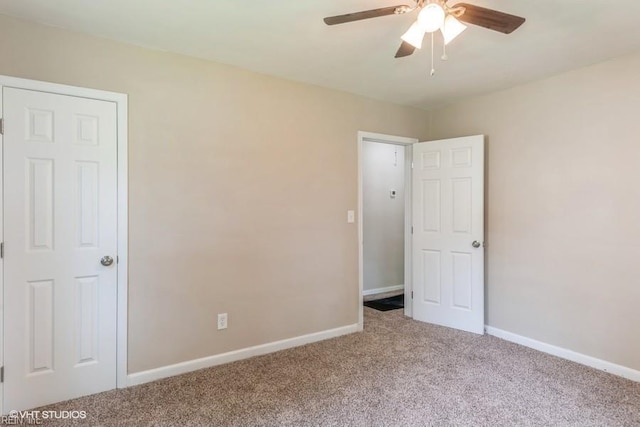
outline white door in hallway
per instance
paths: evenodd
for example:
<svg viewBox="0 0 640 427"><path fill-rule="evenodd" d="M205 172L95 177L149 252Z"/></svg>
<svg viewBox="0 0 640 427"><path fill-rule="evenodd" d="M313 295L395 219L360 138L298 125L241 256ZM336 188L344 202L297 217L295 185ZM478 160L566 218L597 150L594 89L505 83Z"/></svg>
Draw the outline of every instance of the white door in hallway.
<svg viewBox="0 0 640 427"><path fill-rule="evenodd" d="M413 149L413 284L413 319L482 334L484 331L484 136L467 137L414 144Z"/></svg>
<svg viewBox="0 0 640 427"><path fill-rule="evenodd" d="M25 409L116 388L117 218L117 129L116 104L111 102L5 87L1 90L4 125L3 147L4 195L4 360L5 372L3 412Z"/></svg>

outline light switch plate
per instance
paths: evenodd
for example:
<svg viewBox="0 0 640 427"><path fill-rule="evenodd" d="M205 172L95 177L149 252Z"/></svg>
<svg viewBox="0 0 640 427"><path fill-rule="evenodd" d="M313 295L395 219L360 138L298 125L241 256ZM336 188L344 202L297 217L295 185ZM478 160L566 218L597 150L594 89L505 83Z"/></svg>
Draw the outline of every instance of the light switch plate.
<svg viewBox="0 0 640 427"><path fill-rule="evenodd" d="M347 222L350 223L354 223L355 221L355 211L351 210L348 210L347 213Z"/></svg>

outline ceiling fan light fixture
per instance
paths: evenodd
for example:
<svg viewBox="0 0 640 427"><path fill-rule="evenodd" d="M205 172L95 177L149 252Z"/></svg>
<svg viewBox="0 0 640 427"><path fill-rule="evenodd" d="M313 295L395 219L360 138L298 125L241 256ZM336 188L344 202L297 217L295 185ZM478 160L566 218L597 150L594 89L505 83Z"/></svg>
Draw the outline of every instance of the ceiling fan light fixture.
<svg viewBox="0 0 640 427"><path fill-rule="evenodd" d="M445 20L443 25L441 29L444 40L445 45L447 45L464 31L466 30L467 26L463 24L457 19L452 15L448 15Z"/></svg>
<svg viewBox="0 0 640 427"><path fill-rule="evenodd" d="M410 26L406 33L401 36L401 39L406 42L418 49L420 49L422 45L423 37L424 39L425 32L421 25L417 21Z"/></svg>
<svg viewBox="0 0 640 427"><path fill-rule="evenodd" d="M441 28L444 24L445 18L445 12L441 5L437 3L430 3L423 7L420 11L418 15L417 21L424 31L431 33L436 31Z"/></svg>

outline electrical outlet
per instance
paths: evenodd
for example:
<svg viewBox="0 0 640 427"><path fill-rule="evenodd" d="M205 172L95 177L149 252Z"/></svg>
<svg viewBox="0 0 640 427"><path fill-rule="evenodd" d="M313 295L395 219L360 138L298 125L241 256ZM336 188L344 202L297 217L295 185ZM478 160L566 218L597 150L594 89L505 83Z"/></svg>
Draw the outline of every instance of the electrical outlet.
<svg viewBox="0 0 640 427"><path fill-rule="evenodd" d="M228 317L227 313L220 313L222 314L218 314L218 330L226 329L227 327L228 321Z"/></svg>

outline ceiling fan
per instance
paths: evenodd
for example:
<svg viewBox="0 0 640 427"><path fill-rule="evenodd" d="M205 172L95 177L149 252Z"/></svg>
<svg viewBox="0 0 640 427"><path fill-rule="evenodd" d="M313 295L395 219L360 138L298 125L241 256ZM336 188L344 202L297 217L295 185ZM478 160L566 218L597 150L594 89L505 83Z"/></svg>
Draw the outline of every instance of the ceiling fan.
<svg viewBox="0 0 640 427"><path fill-rule="evenodd" d="M445 45L450 42L464 31L467 27L462 22L479 26L503 33L509 34L525 23L525 18L486 8L465 3L459 3L452 6L447 5L447 0L415 0L415 4L411 6L407 5L399 5L340 15L324 18L324 22L328 25L334 25L390 15L398 15L418 11L417 19L402 37L402 43L395 56L397 58L411 55L416 49L420 49L426 33L433 33L439 29L442 33Z"/></svg>

